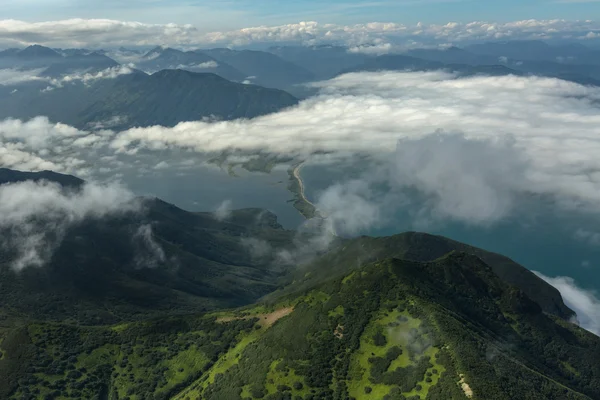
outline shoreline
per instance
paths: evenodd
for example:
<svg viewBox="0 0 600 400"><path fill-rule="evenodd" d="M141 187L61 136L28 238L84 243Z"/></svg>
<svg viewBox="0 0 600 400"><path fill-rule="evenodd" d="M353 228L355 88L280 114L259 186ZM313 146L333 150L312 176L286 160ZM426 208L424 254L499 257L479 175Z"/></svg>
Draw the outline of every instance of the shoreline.
<svg viewBox="0 0 600 400"><path fill-rule="evenodd" d="M316 206L306 197L305 192L305 186L300 173L302 166L303 168L304 162L303 162L299 164L293 169L293 175L297 182L299 187L299 193L298 193L302 200L303 201L316 209Z"/></svg>
<svg viewBox="0 0 600 400"><path fill-rule="evenodd" d="M293 165L288 171L290 179L288 189L295 197L289 202L293 202L293 206L308 220L317 217L321 217L321 216L316 207L305 195L305 186L301 176L300 171L305 162L300 162L300 163Z"/></svg>

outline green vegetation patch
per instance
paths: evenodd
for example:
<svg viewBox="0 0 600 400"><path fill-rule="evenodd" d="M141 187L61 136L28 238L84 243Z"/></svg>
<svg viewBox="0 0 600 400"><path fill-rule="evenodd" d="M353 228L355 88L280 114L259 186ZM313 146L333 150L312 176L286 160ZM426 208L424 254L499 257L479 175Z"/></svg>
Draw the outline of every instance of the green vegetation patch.
<svg viewBox="0 0 600 400"><path fill-rule="evenodd" d="M405 397L412 396L421 396L425 399L430 387L436 384L441 373L445 368L436 362L437 348L432 347L428 332L421 330L422 320L413 317L402 307L397 307L391 310L388 308L381 311L369 323L360 339L360 348L352 355L348 386L348 391L351 396L357 399L382 399L392 392L402 393Z"/></svg>
<svg viewBox="0 0 600 400"><path fill-rule="evenodd" d="M328 316L331 317L344 316L344 307L340 305L335 308L336 309L331 310L328 312Z"/></svg>
<svg viewBox="0 0 600 400"><path fill-rule="evenodd" d="M342 282L343 284L347 284L350 280L356 276L356 270L349 275L344 278L343 278Z"/></svg>
<svg viewBox="0 0 600 400"><path fill-rule="evenodd" d="M328 301L329 300L331 296L328 294L324 292L320 291L313 291L311 292L305 296L304 301L310 305L310 306L314 306L320 303L324 303Z"/></svg>
<svg viewBox="0 0 600 400"><path fill-rule="evenodd" d="M292 397L297 396L305 396L310 391L303 377L297 375L294 369L283 366L282 360L277 360L272 362L268 372L265 386L268 394L274 394L278 392L291 393Z"/></svg>
<svg viewBox="0 0 600 400"><path fill-rule="evenodd" d="M224 315L220 313L221 322L226 326L228 322L239 320L252 321L258 321L250 331L241 332L237 338L235 346L231 348L216 361L205 374L200 377L186 389L177 395L174 399L200 398L206 389L216 381L217 377L224 375L233 367L238 365L246 348L252 343L258 340L272 325L276 321L292 312L293 308L289 307L276 309L263 306L259 306L245 310L234 317L230 315ZM251 397L252 388L249 386L241 390L247 395L243 397Z"/></svg>

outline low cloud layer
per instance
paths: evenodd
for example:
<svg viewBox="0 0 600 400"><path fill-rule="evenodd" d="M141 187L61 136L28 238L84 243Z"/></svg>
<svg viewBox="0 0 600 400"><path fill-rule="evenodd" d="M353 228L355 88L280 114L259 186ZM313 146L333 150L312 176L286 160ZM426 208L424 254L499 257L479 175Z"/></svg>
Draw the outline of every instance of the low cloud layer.
<svg viewBox="0 0 600 400"><path fill-rule="evenodd" d="M41 118L26 122L8 120L0 123L0 161L9 166L57 167L59 171L79 174L91 171L85 161L98 152L104 153L94 164L95 170L116 171L133 155L140 170L150 170L168 165L167 161L151 157L152 164L144 166L140 154L164 154L169 151L191 151L203 154L237 150L244 154L271 153L306 159L342 158L362 154L377 160L377 167L365 170L360 182L341 182L322 195L318 205L333 218L339 213L334 206L346 211L355 205L349 199L366 202L352 212L357 218L351 222L341 222L335 227L350 232L361 230L356 227L387 218L381 210L405 200L398 194L413 190L425 196L418 218L423 221L449 219L482 225L499 220L510 213L518 196L546 196L565 206L597 212L600 199L600 107L600 89L551 78L506 76L459 77L440 71L436 72L386 72L349 74L318 84L320 94L286 110L250 120L184 122L172 128L158 126L134 128L120 133L106 129L82 131ZM383 185L395 189L384 198L374 189ZM374 199L378 202L375 208L369 209Z"/></svg>
<svg viewBox="0 0 600 400"><path fill-rule="evenodd" d="M102 138L101 134L82 131L64 124L51 122L45 117L37 117L27 121L23 121L11 119L0 121L0 166L15 169L30 171L53 170L58 172L75 173L81 176L88 176L85 159Z"/></svg>
<svg viewBox="0 0 600 400"><path fill-rule="evenodd" d="M528 167L521 152L513 147L512 142L491 143L485 140L469 140L464 135L438 133L418 139L405 139L398 141L395 153L382 156L374 163L365 163L360 175L346 181L340 181L319 193L317 199L317 208L330 219L339 234L350 235L385 226L396 219L393 214L401 209L410 210L414 214L410 217L415 228L424 229L445 221L457 221L471 225L488 225L498 221L510 214L519 194L529 191L528 183L523 175Z"/></svg>
<svg viewBox="0 0 600 400"><path fill-rule="evenodd" d="M63 76L59 78L50 78L43 75L44 68L31 70L4 69L0 69L0 85L11 86L17 85L22 83L35 81L40 82L47 82L49 86L43 91L48 91L63 87L68 84L73 83L81 83L88 85L99 80L106 79L114 79L120 76L133 73L133 69L126 65L121 65L96 72L77 71Z"/></svg>
<svg viewBox="0 0 600 400"><path fill-rule="evenodd" d="M363 153L388 155L398 146L399 173L408 170L420 173L401 175L411 185L443 198L442 206L456 214L464 206L464 212L479 213L481 219L510 207L510 199L502 194L507 189L552 196L571 204L585 204L592 207L600 201L600 162L596 156L600 150L600 116L598 104L600 89L549 78L508 76L458 78L445 72L382 72L349 74L320 84L322 94L302 102L299 106L252 120L182 123L173 128L157 127L136 128L116 134L109 146L119 153L136 153L139 149L160 150L180 148L203 152L217 152L234 149L250 152L263 151L307 157L319 151L341 154ZM481 204L460 205L449 196L472 190L481 196Z"/></svg>
<svg viewBox="0 0 600 400"><path fill-rule="evenodd" d="M374 46L379 49L401 45L407 47L429 44L481 40L538 39L562 38L571 39L592 39L600 37L600 24L594 21L560 20L527 20L499 23L474 21L465 23L451 22L444 24L426 24L420 23L412 25L376 22L352 25L325 24L311 21L275 26L250 27L237 30L218 32L205 32L193 25L153 24L103 19L71 19L59 21L33 22L0 20L0 47L18 47L37 43L55 47L78 47L101 48L109 43L113 46L150 46L159 44L168 46L195 47L210 45L240 46L255 43L295 42L300 44L339 43L350 45L358 49Z"/></svg>
<svg viewBox="0 0 600 400"><path fill-rule="evenodd" d="M122 75L132 74L133 70L128 66L120 65L96 72L77 72L64 76L59 79L52 79L51 83L56 86L61 86L64 84L72 82L82 82L85 84L89 84L95 81L105 79L114 79Z"/></svg>
<svg viewBox="0 0 600 400"><path fill-rule="evenodd" d="M12 85L16 85L24 82L35 81L35 80L40 81L44 80L40 75L44 69L26 70L25 71L17 69L0 69L0 85L4 85L8 86Z"/></svg>
<svg viewBox="0 0 600 400"><path fill-rule="evenodd" d="M0 243L4 250L13 254L12 267L17 271L29 266L42 266L50 260L53 252L60 244L68 228L88 218L101 218L106 216L139 210L140 204L134 198L133 194L122 186L115 184L108 185L86 184L79 190L66 190L56 183L27 181L20 183L0 185L0 230L3 234Z"/></svg>
<svg viewBox="0 0 600 400"><path fill-rule="evenodd" d="M580 326L593 333L600 336L600 300L594 292L580 288L571 277L558 277L552 278L544 275L538 272L534 273L551 285L558 289L561 294L566 305L573 309L577 314L577 321Z"/></svg>

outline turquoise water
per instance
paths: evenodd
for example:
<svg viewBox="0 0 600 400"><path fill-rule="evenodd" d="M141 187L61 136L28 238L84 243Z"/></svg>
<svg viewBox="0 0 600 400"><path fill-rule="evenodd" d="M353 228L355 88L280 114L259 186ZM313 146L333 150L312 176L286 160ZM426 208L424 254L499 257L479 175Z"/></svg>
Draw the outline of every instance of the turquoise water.
<svg viewBox="0 0 600 400"><path fill-rule="evenodd" d="M539 199L525 199L517 207L511 217L487 227L468 226L461 223L448 223L426 226L416 224L413 216L417 210L408 206L399 206L392 216L380 226L367 229L357 234L376 236L386 236L407 231L422 231L447 237L508 256L531 270L539 271L548 276L568 276L573 278L579 286L590 289L600 290L600 243L594 244L577 237L576 232L580 229L595 232L600 224L600 216L565 211ZM307 198L314 202L323 190L337 182L342 182L349 177L358 176L365 169L361 167L339 166L327 167L306 165L302 170L302 177L305 184Z"/></svg>

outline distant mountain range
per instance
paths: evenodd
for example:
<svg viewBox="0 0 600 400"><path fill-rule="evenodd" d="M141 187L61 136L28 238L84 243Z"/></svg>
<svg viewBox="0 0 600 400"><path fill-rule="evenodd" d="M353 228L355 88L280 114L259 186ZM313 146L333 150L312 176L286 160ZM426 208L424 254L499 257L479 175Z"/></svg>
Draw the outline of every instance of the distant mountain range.
<svg viewBox="0 0 600 400"><path fill-rule="evenodd" d="M387 238L338 239L327 252L302 265L285 265L273 257L282 249L290 250L299 245L300 234L282 229L273 214L255 209L234 211L223 221L211 214L186 212L157 199L147 199L142 212L82 222L71 228L48 265L16 272L9 268L10 251L0 251L0 398L88 398L229 399L503 399L595 399L600 397L600 338L568 322L574 315L554 288L510 259L437 236L410 232ZM0 169L0 184L46 179L75 190L86 183L76 178L46 171L34 174ZM166 254L159 263L145 265L134 262L140 251L133 240L140 226L152 226L152 239Z"/></svg>
<svg viewBox="0 0 600 400"><path fill-rule="evenodd" d="M39 45L33 45L21 50L17 49L10 49L0 52L0 69L12 68L13 69L43 69L42 76L56 78L76 72L80 71L90 73L98 72L119 65L117 62L102 54L96 52L76 51L70 51L64 54L60 53L55 50Z"/></svg>
<svg viewBox="0 0 600 400"><path fill-rule="evenodd" d="M190 51L185 52L170 48L157 47L144 55L139 62L135 63L135 67L144 71L151 73L166 69L180 69L195 72L214 73L224 78L232 81L241 82L245 80L248 75L241 71L224 62L218 61L206 54Z"/></svg>
<svg viewBox="0 0 600 400"><path fill-rule="evenodd" d="M286 61L274 54L261 51L242 50L238 51L229 49L211 49L199 51L210 56L221 62L226 63L245 73L247 79L254 83L267 87L284 88L316 80L315 74L304 68L293 63Z"/></svg>
<svg viewBox="0 0 600 400"><path fill-rule="evenodd" d="M329 79L344 73L381 70L412 71L448 70L463 76L481 75L492 76L516 75L521 76L537 75L560 78L586 85L600 86L600 58L597 51L578 44L554 46L536 40L477 44L464 48L452 47L445 49L413 49L402 54L370 55L343 46L273 47L266 51L215 49L188 51L159 47L144 52L121 49L114 51L94 51L83 49L52 49L37 45L21 49L10 49L0 52L0 69L8 68L27 74L38 74L37 78L0 86L0 118L15 118L26 119L41 115L82 128L120 117L117 129L154 124L173 126L179 122L211 117L222 119L250 118L270 113L297 104L298 100L317 94L317 88L304 85L317 80ZM122 67L111 55L124 62Z"/></svg>
<svg viewBox="0 0 600 400"><path fill-rule="evenodd" d="M155 125L172 126L184 121L196 121L206 117L224 119L250 118L278 111L284 108L297 104L297 99L282 90L264 88L259 86L234 83L212 73L197 73L181 70L163 70L151 75L136 71L110 79L101 79L87 84L76 82L41 92L45 85L37 82L27 85L21 85L16 93L0 94L0 118L13 118L28 119L40 115L47 116L53 121L66 123L84 129L96 124L119 117L119 122L110 126L116 129L125 129L130 127Z"/></svg>

